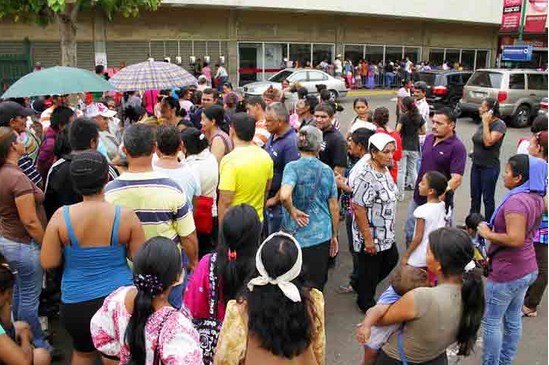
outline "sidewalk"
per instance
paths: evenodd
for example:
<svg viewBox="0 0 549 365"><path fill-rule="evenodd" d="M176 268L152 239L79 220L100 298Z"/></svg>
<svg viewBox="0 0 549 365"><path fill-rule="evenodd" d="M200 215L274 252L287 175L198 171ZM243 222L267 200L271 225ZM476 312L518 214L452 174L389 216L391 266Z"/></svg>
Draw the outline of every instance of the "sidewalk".
<svg viewBox="0 0 549 365"><path fill-rule="evenodd" d="M397 90L395 89L350 89L347 94L347 96L357 97L362 96L384 95L396 95Z"/></svg>

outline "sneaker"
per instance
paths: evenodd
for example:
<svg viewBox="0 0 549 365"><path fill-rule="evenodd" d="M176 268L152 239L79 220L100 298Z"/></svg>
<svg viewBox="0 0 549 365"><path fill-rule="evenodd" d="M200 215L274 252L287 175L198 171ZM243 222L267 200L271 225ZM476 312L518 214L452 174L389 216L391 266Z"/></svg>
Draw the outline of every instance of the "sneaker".
<svg viewBox="0 0 549 365"><path fill-rule="evenodd" d="M354 293L354 291L353 287L349 284L344 284L346 285L340 285L336 290L338 294L347 294Z"/></svg>

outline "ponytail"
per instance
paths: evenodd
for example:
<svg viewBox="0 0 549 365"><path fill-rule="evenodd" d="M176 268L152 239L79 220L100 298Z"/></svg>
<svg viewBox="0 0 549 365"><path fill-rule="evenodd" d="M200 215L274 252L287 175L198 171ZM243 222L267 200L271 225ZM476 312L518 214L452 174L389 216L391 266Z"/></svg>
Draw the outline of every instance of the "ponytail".
<svg viewBox="0 0 549 365"><path fill-rule="evenodd" d="M148 318L155 312L152 303L152 294L138 290L134 301L133 312L128 324L125 334L125 341L128 345L131 356L128 365L141 365L146 363L146 353L145 332L145 328Z"/></svg>
<svg viewBox="0 0 549 365"><path fill-rule="evenodd" d="M454 192L452 189L448 189L445 193L444 195L445 211L447 216L449 216L454 206Z"/></svg>
<svg viewBox="0 0 549 365"><path fill-rule="evenodd" d="M468 356L475 345L479 328L483 317L485 304L482 278L479 270L474 269L464 273L461 291L462 301L462 312L457 338L459 349L458 355L463 356Z"/></svg>

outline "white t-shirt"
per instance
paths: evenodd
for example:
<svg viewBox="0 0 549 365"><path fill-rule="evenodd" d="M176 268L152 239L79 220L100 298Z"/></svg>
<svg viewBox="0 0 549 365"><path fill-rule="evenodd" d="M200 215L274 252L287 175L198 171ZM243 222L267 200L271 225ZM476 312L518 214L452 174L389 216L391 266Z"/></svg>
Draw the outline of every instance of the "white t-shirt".
<svg viewBox="0 0 549 365"><path fill-rule="evenodd" d="M403 87L397 91L397 97L401 98L402 99L406 97L411 96L411 92L410 90Z"/></svg>
<svg viewBox="0 0 549 365"><path fill-rule="evenodd" d="M408 265L416 267L427 267L426 259L428 240L429 234L435 230L446 226L446 219L445 202L440 202L438 203L426 203L416 208L414 212L414 218L419 219L423 219L425 220L423 236L422 240L418 247L412 252L408 261Z"/></svg>
<svg viewBox="0 0 549 365"><path fill-rule="evenodd" d="M201 190L200 181L198 176L189 166L185 164L181 164L180 168L174 169L168 169L160 167L153 163L153 170L161 172L164 175L170 178L176 182L184 192L188 202L192 206L194 196L201 196Z"/></svg>
<svg viewBox="0 0 549 365"><path fill-rule="evenodd" d="M217 159L207 148L198 154L189 156L185 159L184 164L190 167L195 172L196 172L199 178L202 196L213 198L215 203L217 197L216 193L219 180L219 169ZM214 203L212 207L212 217L217 217L217 204Z"/></svg>
<svg viewBox="0 0 549 365"><path fill-rule="evenodd" d="M376 131L377 128L376 125L370 122L362 120L357 118L358 119L355 119L352 125L351 125L349 133L352 133L358 129L363 128L370 129L368 130Z"/></svg>
<svg viewBox="0 0 549 365"><path fill-rule="evenodd" d="M528 149L529 149L530 141L529 139L524 139L526 140L521 141L517 149L517 154L529 154Z"/></svg>

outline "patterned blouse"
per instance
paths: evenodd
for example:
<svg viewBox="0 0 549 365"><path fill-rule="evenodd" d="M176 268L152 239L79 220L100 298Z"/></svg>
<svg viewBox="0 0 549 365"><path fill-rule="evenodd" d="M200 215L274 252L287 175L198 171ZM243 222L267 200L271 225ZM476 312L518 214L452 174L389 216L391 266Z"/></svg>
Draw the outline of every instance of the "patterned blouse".
<svg viewBox="0 0 549 365"><path fill-rule="evenodd" d="M297 357L290 360L286 360L276 356L260 347L257 340L250 336L248 330L248 317L245 303L239 303L235 300L228 301L225 317L216 350L214 361L214 365L232 365L258 363L254 361L260 358L263 365L274 364L324 365L325 361L325 346L326 340L325 336L324 315L324 301L322 293L315 289L311 289L310 295L315 316L315 321L313 325L313 337L309 348ZM251 362L251 357L255 360Z"/></svg>
<svg viewBox="0 0 549 365"><path fill-rule="evenodd" d="M158 354L162 365L194 365L203 363L198 334L193 326L190 314L177 311L170 307L163 307L152 314L149 318L145 327L146 359L146 365L153 365L155 350ZM130 358L130 351L124 339L126 329L131 315L127 310L125 304L125 298L129 290L134 289L133 285L119 288L105 299L103 305L93 317L90 326L92 338L96 349L107 356L120 358L120 365L127 364Z"/></svg>

